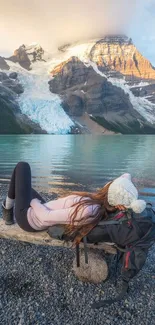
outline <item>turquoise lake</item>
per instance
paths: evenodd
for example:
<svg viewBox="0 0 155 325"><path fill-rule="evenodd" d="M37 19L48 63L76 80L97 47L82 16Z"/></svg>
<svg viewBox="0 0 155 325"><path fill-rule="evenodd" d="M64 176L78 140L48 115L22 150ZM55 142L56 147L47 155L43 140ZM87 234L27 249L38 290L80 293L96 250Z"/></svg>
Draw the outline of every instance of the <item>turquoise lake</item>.
<svg viewBox="0 0 155 325"><path fill-rule="evenodd" d="M155 136L148 135L118 136L64 135L66 136L55 135L24 135L20 136L14 135L2 135L0 138L0 184L8 183L13 169L15 165L18 161L26 161L30 163L32 170L32 182L33 186L39 188L44 191L55 192L62 194L67 191L74 190L89 190L91 191L103 186L106 182L115 178L126 172L131 173L134 182L140 189L144 188L152 193L155 193Z"/></svg>

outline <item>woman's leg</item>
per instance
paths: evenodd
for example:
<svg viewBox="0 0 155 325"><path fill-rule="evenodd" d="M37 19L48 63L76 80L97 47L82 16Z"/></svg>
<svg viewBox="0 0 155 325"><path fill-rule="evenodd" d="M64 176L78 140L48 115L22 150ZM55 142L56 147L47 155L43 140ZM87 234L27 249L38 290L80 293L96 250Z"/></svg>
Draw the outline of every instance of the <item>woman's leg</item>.
<svg viewBox="0 0 155 325"><path fill-rule="evenodd" d="M15 214L16 220L19 226L24 230L30 232L35 232L35 231L29 224L27 218L27 212L31 202L32 198L37 198L42 201L43 204L45 202L37 192L31 188L31 170L29 164L25 162L21 162L19 163L18 163L13 172L11 179L10 188L9 186L8 196L6 200L6 209L7 207L7 199L11 199L14 200L15 198Z"/></svg>
<svg viewBox="0 0 155 325"><path fill-rule="evenodd" d="M37 198L37 199L41 201L42 205L43 204L46 202L37 191L32 188L31 193L31 199Z"/></svg>

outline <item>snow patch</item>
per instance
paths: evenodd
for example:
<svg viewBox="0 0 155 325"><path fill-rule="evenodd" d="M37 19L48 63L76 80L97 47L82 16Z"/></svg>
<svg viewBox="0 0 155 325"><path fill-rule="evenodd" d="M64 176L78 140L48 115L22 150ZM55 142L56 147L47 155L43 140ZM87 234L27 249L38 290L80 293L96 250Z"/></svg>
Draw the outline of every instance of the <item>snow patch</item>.
<svg viewBox="0 0 155 325"><path fill-rule="evenodd" d="M105 77L107 79L109 78L103 73L99 70L97 64L94 62L90 61L90 65L92 66L96 73L103 77ZM113 81L113 78L112 79Z"/></svg>
<svg viewBox="0 0 155 325"><path fill-rule="evenodd" d="M97 41L97 39L86 43L78 44L72 46L68 48L66 52L66 55L69 59L71 56L75 56L77 57L82 61L87 62L88 60L89 55L92 48L96 43Z"/></svg>
<svg viewBox="0 0 155 325"><path fill-rule="evenodd" d="M135 84L129 87L131 88L144 87L150 85L150 83L141 81L140 83L136 84Z"/></svg>

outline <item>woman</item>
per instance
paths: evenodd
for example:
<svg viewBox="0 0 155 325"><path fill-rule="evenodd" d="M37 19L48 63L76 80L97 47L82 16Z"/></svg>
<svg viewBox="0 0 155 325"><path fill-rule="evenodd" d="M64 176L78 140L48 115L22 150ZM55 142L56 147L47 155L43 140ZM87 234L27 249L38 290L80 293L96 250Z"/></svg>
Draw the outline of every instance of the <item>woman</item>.
<svg viewBox="0 0 155 325"><path fill-rule="evenodd" d="M94 193L86 193L80 192L45 203L45 202L37 192L31 188L31 172L29 164L24 162L18 163L13 172L7 197L2 206L3 210L3 217L7 224L13 224L13 208L15 202L15 218L19 226L24 230L30 232L40 231L47 229L51 226L61 224L65 225L65 234L71 236L77 246L84 236L88 242L110 241L123 248L122 267L122 290L116 299L101 301L93 305L95 308L99 308L106 304L122 299L128 288L129 281L140 271L146 260L148 248L152 245L152 240L154 240L155 226L152 222L150 217L146 219L146 202L142 200L138 200L138 191L131 181L131 174L125 174L110 182L98 191ZM133 212L137 218L133 218L125 220L129 212ZM109 223L100 222L102 218L104 220L111 219L115 216L115 222L110 220ZM144 211L144 221L143 217L139 220L137 216ZM116 222L123 215L125 222Z"/></svg>
<svg viewBox="0 0 155 325"><path fill-rule="evenodd" d="M129 208L138 213L142 212L146 206L145 200L137 200L138 196L138 192L131 180L130 174L125 174L106 185L95 193L90 193L80 192L45 203L44 199L33 189L31 187L31 172L29 164L25 162L19 162L13 172L7 198L2 204L3 212L3 217L7 224L13 224L13 208L15 202L15 219L19 226L25 231L32 232L44 230L55 224L62 224L66 225L66 232L73 235L78 227L78 234L75 239L76 242L79 242L83 236L90 232L98 223L102 219L107 219L112 212L119 210L125 210Z"/></svg>

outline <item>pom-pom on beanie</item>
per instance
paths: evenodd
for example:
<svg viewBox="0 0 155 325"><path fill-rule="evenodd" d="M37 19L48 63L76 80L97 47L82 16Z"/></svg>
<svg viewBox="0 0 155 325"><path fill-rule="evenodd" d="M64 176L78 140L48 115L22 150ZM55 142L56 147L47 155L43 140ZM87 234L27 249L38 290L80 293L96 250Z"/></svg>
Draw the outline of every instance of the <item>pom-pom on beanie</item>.
<svg viewBox="0 0 155 325"><path fill-rule="evenodd" d="M143 200L138 200L138 192L131 180L131 175L127 173L121 176L113 181L109 187L108 192L108 204L112 206L123 205L124 207L132 209L135 213L140 213L144 211L146 207L146 202Z"/></svg>

